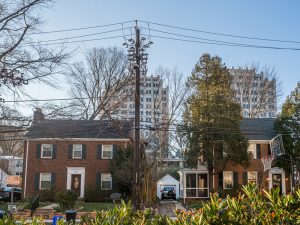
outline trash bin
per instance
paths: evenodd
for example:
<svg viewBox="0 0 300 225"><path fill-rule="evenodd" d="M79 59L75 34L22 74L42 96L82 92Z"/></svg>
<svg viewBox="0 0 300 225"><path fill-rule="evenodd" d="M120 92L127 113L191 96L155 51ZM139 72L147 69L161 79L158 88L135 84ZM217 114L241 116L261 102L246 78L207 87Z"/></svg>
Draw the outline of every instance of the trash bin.
<svg viewBox="0 0 300 225"><path fill-rule="evenodd" d="M56 225L58 220L61 219L63 219L63 216L59 216L55 215L54 217L53 215L53 223L51 224Z"/></svg>
<svg viewBox="0 0 300 225"><path fill-rule="evenodd" d="M66 213L66 222L71 222L72 220L75 225L75 221L77 213L76 210L67 210Z"/></svg>

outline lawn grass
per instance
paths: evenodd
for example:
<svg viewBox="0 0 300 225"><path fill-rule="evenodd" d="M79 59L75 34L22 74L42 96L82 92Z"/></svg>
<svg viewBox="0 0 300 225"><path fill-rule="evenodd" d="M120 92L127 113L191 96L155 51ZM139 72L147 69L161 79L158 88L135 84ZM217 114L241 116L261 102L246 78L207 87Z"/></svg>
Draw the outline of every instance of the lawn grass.
<svg viewBox="0 0 300 225"><path fill-rule="evenodd" d="M118 204L102 202L91 202L77 201L75 207L79 212L89 212L96 211L107 210L113 208Z"/></svg>
<svg viewBox="0 0 300 225"><path fill-rule="evenodd" d="M5 211L7 211L8 207L9 204L10 206L10 203L0 202L0 210ZM16 205L17 207L25 204L23 203L25 202L16 202L18 203L14 202L13 205Z"/></svg>

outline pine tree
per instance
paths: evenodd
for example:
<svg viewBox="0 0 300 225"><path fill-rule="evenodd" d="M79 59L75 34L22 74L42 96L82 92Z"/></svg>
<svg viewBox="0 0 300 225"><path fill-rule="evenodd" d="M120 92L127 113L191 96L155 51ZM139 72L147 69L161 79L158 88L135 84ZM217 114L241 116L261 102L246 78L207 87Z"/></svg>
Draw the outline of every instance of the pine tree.
<svg viewBox="0 0 300 225"><path fill-rule="evenodd" d="M205 163L211 172L216 164L220 165L222 163L224 166L229 161L240 164L244 166L248 166L247 142L240 132L241 112L241 106L234 101L234 93L230 86L231 82L231 77L228 70L219 57L212 57L208 54L204 54L197 63L188 81L188 85L191 91L191 95L186 102L185 121L184 119L186 133L188 138L188 148L186 156L187 167L196 167L199 160Z"/></svg>

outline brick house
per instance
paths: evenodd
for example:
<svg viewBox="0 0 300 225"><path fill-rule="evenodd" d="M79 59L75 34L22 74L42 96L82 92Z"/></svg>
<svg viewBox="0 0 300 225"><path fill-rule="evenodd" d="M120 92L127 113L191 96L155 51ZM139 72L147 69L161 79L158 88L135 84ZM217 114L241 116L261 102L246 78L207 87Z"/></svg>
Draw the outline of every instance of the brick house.
<svg viewBox="0 0 300 225"><path fill-rule="evenodd" d="M40 109L37 109L34 116L33 124L29 129L25 136L24 169L23 195L25 198L45 190L51 189L57 191L67 189L77 191L79 198L84 198L85 192L87 188L99 190L103 198L108 197L110 193L118 191L117 181L112 176L110 169L110 162L114 155L114 151L117 147L124 148L131 143L130 133L131 129L131 123L123 121L103 121L71 120L45 120Z"/></svg>
<svg viewBox="0 0 300 225"><path fill-rule="evenodd" d="M231 189L238 188L242 185L250 183L254 183L267 190L269 190L274 187L280 187L281 193L284 194L291 192L291 182L290 177L283 169L273 166L270 170L264 171L264 167L261 158L270 156L275 154L279 155L281 152L277 149L283 149L282 146L281 135L276 133L274 126L275 118L243 118L240 126L240 130L247 139L249 144L248 149L248 153L251 157L249 167L245 168L237 164L228 161L225 166L215 166L213 174L210 174L205 164L199 164L197 169L193 169L185 168L179 171L180 177L180 197L186 200L201 198L208 198L211 191L219 191L223 190L228 191Z"/></svg>

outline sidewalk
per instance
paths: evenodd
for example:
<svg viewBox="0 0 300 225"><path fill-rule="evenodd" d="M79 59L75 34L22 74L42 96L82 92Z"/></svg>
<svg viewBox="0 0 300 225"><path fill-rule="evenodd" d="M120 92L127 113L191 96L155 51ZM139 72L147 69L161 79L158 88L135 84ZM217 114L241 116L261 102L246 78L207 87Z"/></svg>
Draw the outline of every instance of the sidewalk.
<svg viewBox="0 0 300 225"><path fill-rule="evenodd" d="M171 217L171 219L175 220L176 218L176 216L174 212L177 209L182 210L186 210L182 205L180 202L176 201L161 201L159 205L158 212L158 214L163 215L165 215Z"/></svg>
<svg viewBox="0 0 300 225"><path fill-rule="evenodd" d="M57 204L51 204L43 207L39 207L39 209L49 209L49 210L53 209L59 205Z"/></svg>

